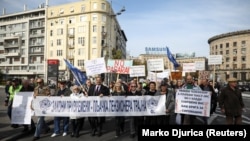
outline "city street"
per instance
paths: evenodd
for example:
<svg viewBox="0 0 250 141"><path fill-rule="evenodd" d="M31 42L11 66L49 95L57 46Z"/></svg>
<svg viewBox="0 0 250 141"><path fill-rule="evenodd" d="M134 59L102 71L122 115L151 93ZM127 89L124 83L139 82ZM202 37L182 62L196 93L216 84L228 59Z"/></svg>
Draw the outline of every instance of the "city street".
<svg viewBox="0 0 250 141"><path fill-rule="evenodd" d="M40 139L38 140L41 141L47 141L58 140L62 141L75 140L81 140L102 141L113 141L118 140L120 141L137 140L137 137L133 138L130 138L129 133L129 124L128 119L126 119L125 130L125 131L120 137L116 138L115 137L115 133L114 118L111 117L107 118L103 128L103 134L101 137L93 136L95 137L90 136L90 128L88 120L85 117L85 121L83 129L80 133L80 137L78 138L73 138L68 135L66 137L58 136L53 138L49 137L52 135L53 131L53 117L47 117L47 122L51 128L50 132L46 134L42 134ZM5 96L4 89L0 87L0 99L2 99L2 103L0 106L0 140L3 141L31 141L33 138L33 134L30 130L30 132L22 133L23 128L21 125L20 127L15 129L11 127L10 126L10 120L7 115L7 107L4 106L4 100ZM209 120L209 124L214 125L221 125L225 124L225 119L224 115L221 114L218 108L217 107L217 111L211 116ZM246 107L246 111L244 112L243 119L243 123L249 125L250 125L250 97L248 97L244 96L244 100ZM196 123L197 124L201 124L201 119L197 118ZM33 117L33 118L36 123L36 117ZM248 94L243 94L250 96L249 92Z"/></svg>

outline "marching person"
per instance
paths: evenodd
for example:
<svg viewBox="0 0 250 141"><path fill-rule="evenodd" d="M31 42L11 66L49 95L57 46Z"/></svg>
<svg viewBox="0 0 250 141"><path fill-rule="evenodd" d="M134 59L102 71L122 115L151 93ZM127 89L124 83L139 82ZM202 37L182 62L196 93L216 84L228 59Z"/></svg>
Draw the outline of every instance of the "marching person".
<svg viewBox="0 0 250 141"><path fill-rule="evenodd" d="M8 115L11 121L12 110L13 100L16 93L20 92L20 91L22 88L22 86L19 79L15 78L17 79L13 79L12 82L12 84L9 88L9 92L10 96L9 94L8 110ZM12 124L11 127L16 128L17 128L20 126L16 124Z"/></svg>
<svg viewBox="0 0 250 141"><path fill-rule="evenodd" d="M242 123L242 114L244 106L244 104L241 91L237 88L237 79L235 78L230 78L226 81L228 81L228 86L222 89L220 94L219 97L219 107L221 108L221 112L226 115L226 124L229 125L241 125Z"/></svg>
<svg viewBox="0 0 250 141"><path fill-rule="evenodd" d="M115 119L115 125L116 133L115 137L119 137L122 131L123 133L124 131L125 117L123 116L116 116ZM122 84L120 82L116 82L114 86L113 91L111 94L111 96L126 96L126 91L122 89Z"/></svg>
<svg viewBox="0 0 250 141"><path fill-rule="evenodd" d="M160 95L164 95L166 99L165 105L166 111L165 109L166 115L163 115L157 116L157 125L164 125L162 126L169 125L170 123L170 116L173 116L174 115L174 111L175 101L173 93L169 92L168 89L168 84L165 82L163 82L160 86L160 90L156 92L155 96Z"/></svg>
<svg viewBox="0 0 250 141"><path fill-rule="evenodd" d="M102 78L97 76L96 81L95 85L94 85L89 89L88 96L100 96L98 97L108 96L109 94L109 88L103 85L102 82ZM102 130L103 124L105 121L105 117L88 117L88 119L90 123L91 129L92 129L91 132L91 136L95 136L96 131L97 133L99 138L102 134Z"/></svg>
<svg viewBox="0 0 250 141"><path fill-rule="evenodd" d="M144 120L144 116L131 116L130 119L130 138L134 138L136 135L138 130L138 126L141 125L143 125ZM127 96L142 96L142 93L135 88L137 88L137 84L135 83L131 83L130 86L129 93L128 91Z"/></svg>
<svg viewBox="0 0 250 141"><path fill-rule="evenodd" d="M35 99L38 96L48 96L52 95L50 93L50 89L49 87L44 85L44 80L40 78L39 77L36 81L37 85L34 90L34 95L33 95ZM47 134L48 131L49 133L50 128L48 126L45 121L45 117L43 116L39 116L37 119L37 123L35 132L34 136L33 141L40 139L40 135L42 128L44 128ZM34 110L32 104L31 105L31 109Z"/></svg>
<svg viewBox="0 0 250 141"><path fill-rule="evenodd" d="M21 92L34 92L34 87L30 85L30 84L29 80L26 79L22 81L22 86L23 86L20 91ZM31 130L35 130L35 124L32 118L31 119ZM29 128L28 125L23 125L24 127L23 133L24 132L28 131Z"/></svg>
<svg viewBox="0 0 250 141"><path fill-rule="evenodd" d="M54 133L50 136L53 137L60 135L60 122L63 121L63 132L62 136L66 136L69 130L69 117L54 117ZM59 88L56 90L55 95L56 96L62 96L60 97L66 96L70 96L71 92L72 93L70 89L68 87L67 89L66 82L67 81L60 81L59 84Z"/></svg>
<svg viewBox="0 0 250 141"><path fill-rule="evenodd" d="M70 117L71 124L72 130L71 137L75 137L77 138L79 137L79 133L82 128L84 124L85 117L71 116ZM70 96L71 99L78 100L84 96L85 95L81 92L81 88L79 86L75 85L73 86L72 87L72 92Z"/></svg>
<svg viewBox="0 0 250 141"><path fill-rule="evenodd" d="M182 87L182 89L190 89L197 90L201 90L201 88L197 85L194 83L193 78L191 75L188 75L186 78L186 82ZM193 125L194 123L194 121L196 117L193 115L185 114L181 114L181 121L182 125Z"/></svg>

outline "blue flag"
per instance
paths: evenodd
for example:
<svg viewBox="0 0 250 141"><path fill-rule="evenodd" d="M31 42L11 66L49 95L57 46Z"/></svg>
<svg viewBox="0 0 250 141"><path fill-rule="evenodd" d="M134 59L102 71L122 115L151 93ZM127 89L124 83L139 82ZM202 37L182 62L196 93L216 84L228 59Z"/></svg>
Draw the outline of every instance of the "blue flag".
<svg viewBox="0 0 250 141"><path fill-rule="evenodd" d="M175 59L170 51L168 47L167 48L167 54L169 61L171 61L173 64L175 69L180 66Z"/></svg>
<svg viewBox="0 0 250 141"><path fill-rule="evenodd" d="M68 60L64 59L65 62L68 68L69 68L73 75L76 81L76 85L80 86L81 85L85 84L86 80L87 80L87 76L77 68L72 65Z"/></svg>

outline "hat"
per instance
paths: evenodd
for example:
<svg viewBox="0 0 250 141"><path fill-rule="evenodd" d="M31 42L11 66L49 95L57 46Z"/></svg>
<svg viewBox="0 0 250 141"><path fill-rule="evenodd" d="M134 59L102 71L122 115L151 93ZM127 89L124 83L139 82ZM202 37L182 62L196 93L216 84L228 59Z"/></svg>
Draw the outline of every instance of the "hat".
<svg viewBox="0 0 250 141"><path fill-rule="evenodd" d="M237 79L233 77L230 78L226 81L231 82L237 82Z"/></svg>

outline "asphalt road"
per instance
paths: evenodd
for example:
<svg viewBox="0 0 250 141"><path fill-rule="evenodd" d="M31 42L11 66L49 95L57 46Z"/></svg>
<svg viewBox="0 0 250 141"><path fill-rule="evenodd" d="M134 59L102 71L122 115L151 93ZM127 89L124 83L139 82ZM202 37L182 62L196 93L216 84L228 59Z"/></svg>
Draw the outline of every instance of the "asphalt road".
<svg viewBox="0 0 250 141"><path fill-rule="evenodd" d="M38 140L41 141L53 141L55 140L66 141L70 140L75 141L79 140L104 141L137 141L137 137L133 138L130 138L129 129L129 120L127 119L126 118L125 131L120 137L116 138L115 137L115 133L114 118L112 117L108 117L106 121L106 123L104 123L103 131L103 135L101 137L93 136L95 137L90 136L90 126L88 121L85 117L85 122L79 138L73 138L68 135L66 137L58 136L53 138L49 137L52 135L53 131L53 117L47 117L47 122L52 130L50 132L46 134L42 134L40 139ZM0 104L0 140L3 141L30 141L33 139L33 135L34 135L32 131L22 133L23 128L22 126L18 128L15 129L10 127L10 120L7 115L7 107L4 106L5 93L3 88L0 88L0 98L2 102L2 104ZM224 125L225 123L225 115L221 114L219 109L217 108L216 112L209 118L209 124L214 125ZM249 125L250 124L250 93L246 95L249 96L249 97L244 97L244 101L246 106L245 111L243 115L243 124ZM203 121L199 118L196 119L196 124L201 125ZM36 123L36 117L33 117L33 118Z"/></svg>

